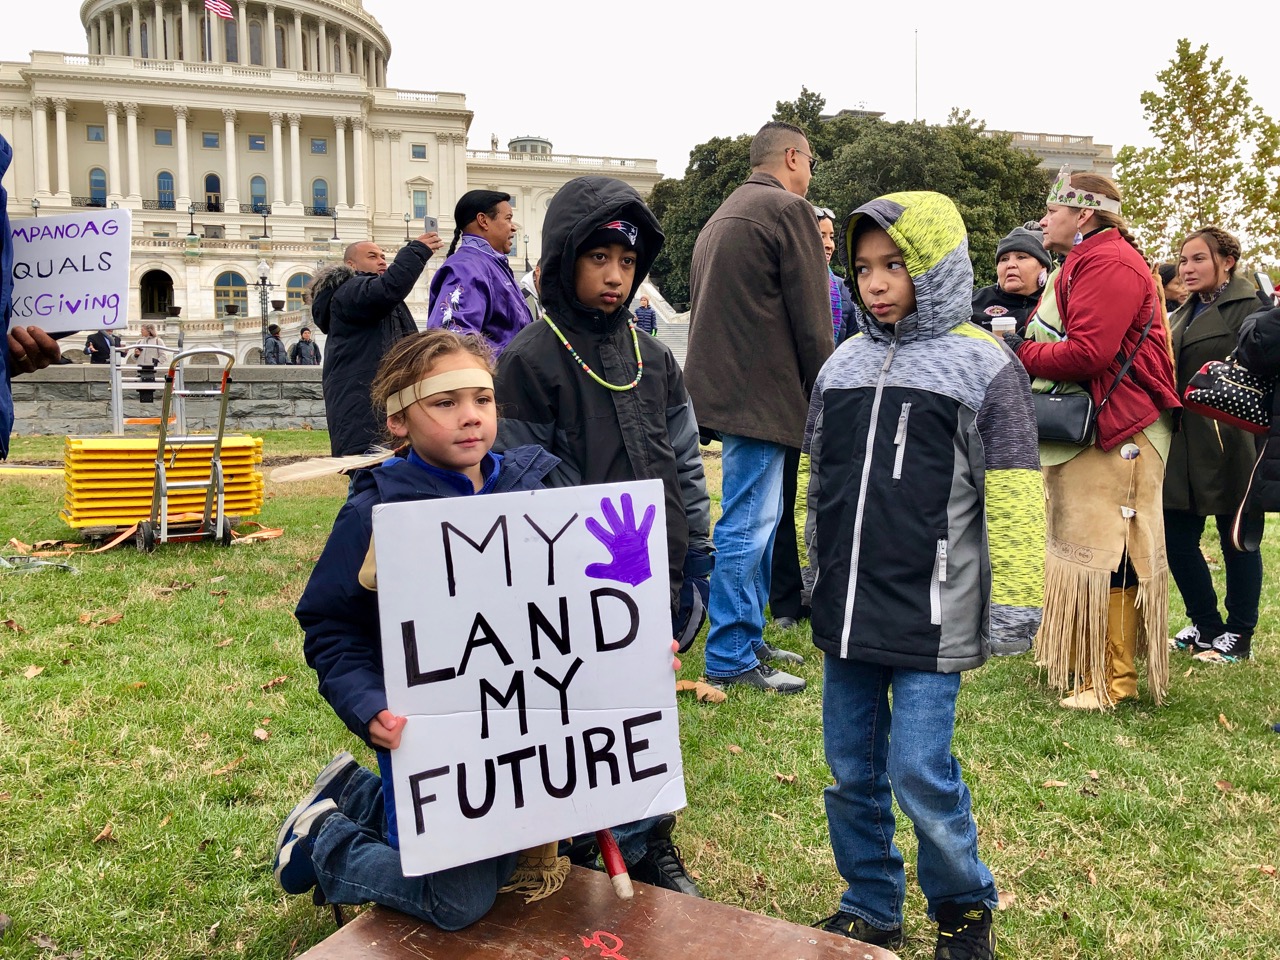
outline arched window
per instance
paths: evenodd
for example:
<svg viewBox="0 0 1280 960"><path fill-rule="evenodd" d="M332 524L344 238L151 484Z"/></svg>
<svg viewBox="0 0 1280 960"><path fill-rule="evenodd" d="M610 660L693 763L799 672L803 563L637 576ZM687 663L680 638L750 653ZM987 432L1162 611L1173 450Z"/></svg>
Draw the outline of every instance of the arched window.
<svg viewBox="0 0 1280 960"><path fill-rule="evenodd" d="M235 20L225 20L218 18L219 23L223 25L224 39L226 55L226 61L240 63L238 44L237 26Z"/></svg>
<svg viewBox="0 0 1280 960"><path fill-rule="evenodd" d="M249 24L249 63L256 65L264 65L263 44L263 27L260 21L252 20Z"/></svg>
<svg viewBox="0 0 1280 960"><path fill-rule="evenodd" d="M133 48L133 35L131 26L124 27L124 52L126 56L133 56L137 53Z"/></svg>
<svg viewBox="0 0 1280 960"><path fill-rule="evenodd" d="M287 310L292 311L303 309L303 295L306 289L313 279L310 273L299 273L289 278L286 285L287 301Z"/></svg>
<svg viewBox="0 0 1280 960"><path fill-rule="evenodd" d="M90 200L89 207L106 207L107 186L105 173L101 168L93 167L89 173L89 192Z"/></svg>
<svg viewBox="0 0 1280 960"><path fill-rule="evenodd" d="M284 26L278 24L275 29L276 39L275 48L276 46L276 67L282 69L286 68L286 34Z"/></svg>
<svg viewBox="0 0 1280 960"><path fill-rule="evenodd" d="M333 58L330 67L330 71L336 73L341 72L341 48L338 42L334 41L332 49Z"/></svg>
<svg viewBox="0 0 1280 960"><path fill-rule="evenodd" d="M147 21L144 19L139 26L140 48L140 56L145 59L150 57L149 43L150 39L150 32Z"/></svg>
<svg viewBox="0 0 1280 960"><path fill-rule="evenodd" d="M165 210L175 210L174 187L174 179L172 173L162 170L157 176L157 193L159 208Z"/></svg>
<svg viewBox="0 0 1280 960"><path fill-rule="evenodd" d="M229 304L237 306L239 315L247 315L248 304L247 287L247 282L245 278L235 271L226 271L218 276L215 282L215 311L217 315L224 315Z"/></svg>
<svg viewBox="0 0 1280 960"><path fill-rule="evenodd" d="M253 176L250 181L250 189L252 209L255 214L261 214L267 209L267 186L265 178L258 176Z"/></svg>
<svg viewBox="0 0 1280 960"><path fill-rule="evenodd" d="M317 178L312 185L312 203L314 215L321 216L330 216L327 181L322 178Z"/></svg>
<svg viewBox="0 0 1280 960"><path fill-rule="evenodd" d="M220 178L215 174L207 174L204 181L207 207L208 212L221 212L222 208L220 182Z"/></svg>
<svg viewBox="0 0 1280 960"><path fill-rule="evenodd" d="M207 62L211 59L209 51L209 42L210 36L208 31L207 18L204 16L200 16L197 23L198 29L200 60L203 62Z"/></svg>

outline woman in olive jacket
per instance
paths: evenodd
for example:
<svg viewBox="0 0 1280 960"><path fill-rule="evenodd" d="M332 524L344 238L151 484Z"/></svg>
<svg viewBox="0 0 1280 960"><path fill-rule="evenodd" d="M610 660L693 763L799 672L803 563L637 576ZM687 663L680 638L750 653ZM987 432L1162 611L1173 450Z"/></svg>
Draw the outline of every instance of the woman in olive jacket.
<svg viewBox="0 0 1280 960"><path fill-rule="evenodd" d="M1246 492L1256 453L1252 435L1226 424L1184 410L1180 430L1174 436L1165 473L1164 496L1166 544L1170 570L1182 596L1190 623L1172 639L1177 648L1192 651L1200 659L1231 662L1249 657L1251 635L1257 622L1262 578L1261 554L1234 550L1229 539L1233 517ZM1178 270L1191 295L1170 319L1178 391L1181 396L1192 376L1207 362L1224 359L1235 347L1243 322L1258 306L1253 285L1234 274L1241 248L1235 237L1213 226L1189 234L1181 248ZM1200 549L1200 537L1209 516L1216 520L1226 574L1226 619L1222 617L1208 565Z"/></svg>

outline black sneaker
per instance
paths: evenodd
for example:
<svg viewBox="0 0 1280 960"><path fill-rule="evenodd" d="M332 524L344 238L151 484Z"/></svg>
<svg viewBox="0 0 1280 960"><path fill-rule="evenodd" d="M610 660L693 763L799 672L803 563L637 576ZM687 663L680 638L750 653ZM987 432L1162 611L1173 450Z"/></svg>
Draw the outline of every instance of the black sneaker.
<svg viewBox="0 0 1280 960"><path fill-rule="evenodd" d="M336 804L331 798L316 801L299 813L292 814L284 824L287 840L277 852L273 869L274 875L286 893L295 895L305 893L317 885L318 879L312 860L315 839L322 825L329 817L338 813Z"/></svg>
<svg viewBox="0 0 1280 960"><path fill-rule="evenodd" d="M947 903L939 906L937 912L939 931L933 960L995 960L995 939L991 910L981 903Z"/></svg>
<svg viewBox="0 0 1280 960"><path fill-rule="evenodd" d="M676 821L674 815L666 815L660 818L649 834L647 841L647 850L639 860L628 866L628 872L633 880L692 896L701 898L702 894L687 872L678 851L671 838Z"/></svg>
<svg viewBox="0 0 1280 960"><path fill-rule="evenodd" d="M1232 664L1251 658L1251 636L1229 632L1225 632L1212 641L1211 648L1195 655L1195 659L1204 662L1225 663Z"/></svg>
<svg viewBox="0 0 1280 960"><path fill-rule="evenodd" d="M1197 652L1206 648L1200 645L1201 641L1201 634L1198 628L1193 624L1185 627L1169 639L1169 646L1171 650Z"/></svg>
<svg viewBox="0 0 1280 960"><path fill-rule="evenodd" d="M746 685L760 690L786 694L802 692L806 686L805 680L776 669L763 662L750 670L727 678L708 678L709 685L719 689L738 684Z"/></svg>
<svg viewBox="0 0 1280 960"><path fill-rule="evenodd" d="M558 855L567 857L571 864L597 870L601 869L599 862L600 851L597 840L593 834L572 837L569 841L560 843Z"/></svg>
<svg viewBox="0 0 1280 960"><path fill-rule="evenodd" d="M755 651L759 662L779 662L800 665L805 662L804 657L797 653L765 642Z"/></svg>
<svg viewBox="0 0 1280 960"><path fill-rule="evenodd" d="M901 926L890 929L882 929L871 924L861 917L851 913L840 911L813 925L821 930L872 945L895 949L905 943Z"/></svg>

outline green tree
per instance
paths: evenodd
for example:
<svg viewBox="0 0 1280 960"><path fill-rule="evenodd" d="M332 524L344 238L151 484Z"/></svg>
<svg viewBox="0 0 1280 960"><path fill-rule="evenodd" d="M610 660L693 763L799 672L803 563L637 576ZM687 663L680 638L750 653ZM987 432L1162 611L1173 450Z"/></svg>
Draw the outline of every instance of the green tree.
<svg viewBox="0 0 1280 960"><path fill-rule="evenodd" d="M1144 116L1157 145L1145 148L1123 147L1118 156L1118 178L1125 198L1124 209L1141 244L1152 256L1171 256L1184 236L1198 228L1214 224L1239 235L1247 257L1280 258L1280 239L1274 226L1280 219L1280 126L1252 101L1246 78L1233 76L1220 58L1210 60L1206 44L1193 50L1188 40L1182 38L1168 67L1155 75L1161 89L1141 94Z"/></svg>

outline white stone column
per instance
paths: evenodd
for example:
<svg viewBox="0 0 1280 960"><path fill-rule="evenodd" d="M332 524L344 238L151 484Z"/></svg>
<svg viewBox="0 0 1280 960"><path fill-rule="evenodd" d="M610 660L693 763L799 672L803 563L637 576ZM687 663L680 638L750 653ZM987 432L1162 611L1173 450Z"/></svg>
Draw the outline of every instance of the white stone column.
<svg viewBox="0 0 1280 960"><path fill-rule="evenodd" d="M240 0L237 4L237 62L242 65L252 64L249 48L247 10L244 0Z"/></svg>
<svg viewBox="0 0 1280 960"><path fill-rule="evenodd" d="M57 192L58 196L70 199L68 138L67 133L67 115L68 101L64 98L54 98L52 102L55 109Z"/></svg>
<svg viewBox="0 0 1280 960"><path fill-rule="evenodd" d="M357 36L356 43L356 63L352 67L352 72L361 75L367 84L368 81L368 73L364 50L364 42L362 36Z"/></svg>
<svg viewBox="0 0 1280 960"><path fill-rule="evenodd" d="M36 194L41 197L50 197L49 179L49 157L47 111L48 98L43 97L32 97L32 124L35 155Z"/></svg>
<svg viewBox="0 0 1280 960"><path fill-rule="evenodd" d="M389 179L388 177L390 213L401 214L407 211L411 212L409 205L411 198L406 195L405 179L400 144L402 132L398 129L388 129Z"/></svg>
<svg viewBox="0 0 1280 960"><path fill-rule="evenodd" d="M153 59L166 59L164 14L161 0L154 0L152 24L148 39L149 47L148 54Z"/></svg>
<svg viewBox="0 0 1280 960"><path fill-rule="evenodd" d="M269 69L276 69L278 56L276 42L275 5L268 3L266 7L266 24L264 42L264 66Z"/></svg>
<svg viewBox="0 0 1280 960"><path fill-rule="evenodd" d="M287 117L290 127L290 184L291 204L296 207L301 208L302 204L300 133L301 115L297 113L289 113Z"/></svg>
<svg viewBox="0 0 1280 960"><path fill-rule="evenodd" d="M189 0L180 0L183 61L195 61L199 59L196 55L198 45L193 46L193 42L191 26L192 20L190 13Z"/></svg>
<svg viewBox="0 0 1280 960"><path fill-rule="evenodd" d="M128 185L128 200L141 202L140 169L140 155L138 135L138 125L139 107L136 102L125 102L124 106L126 114L126 134Z"/></svg>
<svg viewBox="0 0 1280 960"><path fill-rule="evenodd" d="M376 57L377 75L377 87L384 88L387 86L386 77L386 59L380 52Z"/></svg>
<svg viewBox="0 0 1280 960"><path fill-rule="evenodd" d="M226 42L226 30L224 25L225 21L206 9L205 18L212 35L212 48L213 54L212 58L214 62L223 63L228 63L228 54Z"/></svg>
<svg viewBox="0 0 1280 960"><path fill-rule="evenodd" d="M121 8L118 4L112 10L113 33L112 38L112 53L116 56L124 56L124 45L123 28L121 12Z"/></svg>
<svg viewBox="0 0 1280 960"><path fill-rule="evenodd" d="M109 202L118 202L123 196L120 175L120 159L118 118L119 106L116 101L105 101L104 105L106 112L106 130L108 153L108 161L107 168L108 177L107 186Z"/></svg>
<svg viewBox="0 0 1280 960"><path fill-rule="evenodd" d="M239 212L238 193L238 176L236 130L236 110L232 108L223 108L225 128L226 175L223 186L224 208L229 213Z"/></svg>
<svg viewBox="0 0 1280 960"><path fill-rule="evenodd" d="M350 73L350 60L347 48L347 35L345 27L340 27L339 34L339 63L335 65L335 72Z"/></svg>
<svg viewBox="0 0 1280 960"><path fill-rule="evenodd" d="M283 142L282 127L284 120L284 115L280 112L270 112L269 117L272 128L272 150L273 180L271 192L273 210L282 209L285 203Z"/></svg>
<svg viewBox="0 0 1280 960"><path fill-rule="evenodd" d="M101 53L100 48L100 26L99 21L95 18L89 25L88 45L90 55L96 55Z"/></svg>
<svg viewBox="0 0 1280 960"><path fill-rule="evenodd" d="M357 210L366 210L365 178L365 122L363 117L354 117L351 122L352 126L353 154L354 205Z"/></svg>
<svg viewBox="0 0 1280 960"><path fill-rule="evenodd" d="M449 213L460 195L453 192L452 168L453 162L450 134L441 132L435 135L437 143L437 181L439 188L437 203L439 211Z"/></svg>
<svg viewBox="0 0 1280 960"><path fill-rule="evenodd" d="M0 106L0 135L16 149L16 138L14 127L15 108L11 106ZM11 195L15 192L16 164L11 163L0 181L6 190Z"/></svg>
<svg viewBox="0 0 1280 960"><path fill-rule="evenodd" d="M389 203L389 192L387 188L390 182L390 175L387 165L386 152L386 129L375 127L369 129L373 139L373 176L370 181L374 191L374 205L375 215L392 213ZM384 180L384 170L388 170L386 174Z"/></svg>
<svg viewBox="0 0 1280 960"><path fill-rule="evenodd" d="M324 19L319 19L319 51L316 68L318 72L325 73L332 72L330 64L330 52L328 48L327 29L327 25Z"/></svg>
<svg viewBox="0 0 1280 960"><path fill-rule="evenodd" d="M347 117L337 116L335 120L336 168L336 179L334 195L334 201L336 209L347 209L346 142L346 133Z"/></svg>
<svg viewBox="0 0 1280 960"><path fill-rule="evenodd" d="M189 114L189 106L182 104L174 106L177 124L177 174L178 208L184 210L191 201L189 161L188 132L187 122Z"/></svg>
<svg viewBox="0 0 1280 960"><path fill-rule="evenodd" d="M35 160L34 131L32 109L28 106L20 106L16 109L14 124L14 139L10 141L14 151L15 158L25 158L17 162L12 163L10 169L14 178L15 190L10 195L34 196L36 192L35 179Z"/></svg>
<svg viewBox="0 0 1280 960"><path fill-rule="evenodd" d="M303 28L301 11L294 9L294 24L292 40L293 50L293 63L289 66L296 71L303 71Z"/></svg>
<svg viewBox="0 0 1280 960"><path fill-rule="evenodd" d="M131 24L128 48L125 54L132 57L141 57L141 39L140 30L142 21L138 1L134 0L130 5Z"/></svg>

